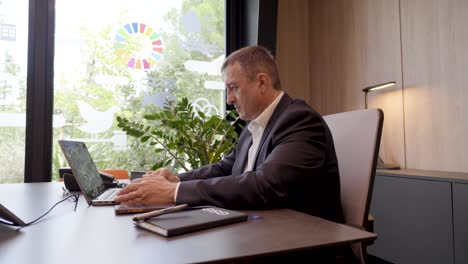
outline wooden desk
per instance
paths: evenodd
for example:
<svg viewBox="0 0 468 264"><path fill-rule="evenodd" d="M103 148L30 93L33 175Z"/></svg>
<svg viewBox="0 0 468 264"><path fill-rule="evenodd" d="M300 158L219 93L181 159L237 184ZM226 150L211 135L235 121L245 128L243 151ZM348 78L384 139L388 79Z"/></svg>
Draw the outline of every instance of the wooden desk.
<svg viewBox="0 0 468 264"><path fill-rule="evenodd" d="M133 226L131 215L115 216L112 206L100 207L88 207L82 196L76 212L73 211L74 203L70 201L63 202L44 218L32 225L19 230L9 227L0 225L0 263L61 263L111 263L115 264L124 263L171 263L220 262L247 259L251 257L308 249L328 247L376 239L375 234L287 209L260 211L244 211L251 215L260 216L260 219L250 219L245 222L206 230L169 238L162 237ZM62 198L62 183L0 184L0 202L14 212L25 221L29 222L48 210L53 204Z"/></svg>

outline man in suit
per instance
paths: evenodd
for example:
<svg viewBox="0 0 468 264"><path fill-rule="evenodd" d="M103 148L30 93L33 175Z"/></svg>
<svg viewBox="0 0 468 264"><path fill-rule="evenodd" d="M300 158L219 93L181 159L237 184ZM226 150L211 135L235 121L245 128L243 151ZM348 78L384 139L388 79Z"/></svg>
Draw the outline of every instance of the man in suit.
<svg viewBox="0 0 468 264"><path fill-rule="evenodd" d="M222 67L222 72L226 87L227 103L234 106L242 120L250 121L242 131L234 151L217 163L206 165L194 170L176 175L165 168L149 172L142 178L134 181L126 187L122 189L115 201L130 204L165 204L170 203L196 205L211 205L234 209L256 209L289 208L337 222L343 222L340 194L340 186L337 159L331 134L322 117L302 100L293 100L282 90L276 63L270 52L263 47L254 46L241 49L231 54L225 61Z"/></svg>

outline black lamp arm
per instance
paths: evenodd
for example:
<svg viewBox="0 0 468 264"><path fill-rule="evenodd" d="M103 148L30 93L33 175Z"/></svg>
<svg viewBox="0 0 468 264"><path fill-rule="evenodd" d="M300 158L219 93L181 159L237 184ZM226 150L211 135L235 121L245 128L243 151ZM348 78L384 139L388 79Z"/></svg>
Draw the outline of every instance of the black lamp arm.
<svg viewBox="0 0 468 264"><path fill-rule="evenodd" d="M364 90L365 96L365 109L368 109L367 98L368 90L366 90L365 92Z"/></svg>

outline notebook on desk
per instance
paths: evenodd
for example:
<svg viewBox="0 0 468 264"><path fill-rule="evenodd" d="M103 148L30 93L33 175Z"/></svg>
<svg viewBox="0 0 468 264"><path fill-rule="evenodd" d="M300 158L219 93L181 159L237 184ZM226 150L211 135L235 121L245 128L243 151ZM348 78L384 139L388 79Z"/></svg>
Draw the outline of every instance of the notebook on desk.
<svg viewBox="0 0 468 264"><path fill-rule="evenodd" d="M210 228L237 223L240 222L245 221L249 218L246 213L215 207L202 207L198 208L190 208L183 211L170 213L141 221L134 221L135 225L141 228L163 236L169 237Z"/></svg>
<svg viewBox="0 0 468 264"><path fill-rule="evenodd" d="M94 162L84 142L63 140L58 140L59 144L78 184L84 197L89 205L114 205L118 203L112 201L119 191L119 188L107 188L104 183Z"/></svg>

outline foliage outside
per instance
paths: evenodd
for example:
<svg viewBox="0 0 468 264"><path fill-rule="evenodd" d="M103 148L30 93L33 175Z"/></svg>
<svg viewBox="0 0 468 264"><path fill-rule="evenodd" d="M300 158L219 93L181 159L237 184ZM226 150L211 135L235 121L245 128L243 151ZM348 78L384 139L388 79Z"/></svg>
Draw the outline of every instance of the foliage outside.
<svg viewBox="0 0 468 264"><path fill-rule="evenodd" d="M156 67L146 71L137 71L124 65L113 50L115 30L130 22L127 8L122 7L120 17L93 26L92 31L78 22L71 28L66 28L67 33L86 44L80 48L81 60L70 62L65 57L66 66L72 65L76 68L71 72L60 71L65 68L55 64L54 81L54 115L61 115L65 120L65 126L53 128L52 178L57 181L59 168L68 166L57 143L57 139L90 139L87 146L98 168L124 168L130 170L147 170L158 160L162 160L166 152L155 153L154 147L135 137L127 137L127 150L114 150L112 143L106 141L114 136L113 132L119 129L116 120L109 130L98 134L91 134L78 129L86 122L80 113L77 101L84 101L98 111L104 111L114 106L119 106L119 110L116 114L138 123L153 121L144 119L144 113L155 113L160 110L153 104L144 104L145 96L161 92L169 92L177 98L187 98L191 102L202 96L211 102L222 102L224 97L223 91L206 89L203 84L207 81L222 81L220 76L209 75L187 70L183 65L188 60L211 61L224 54L224 0L183 0L181 9L172 9L164 15L164 19L170 22L168 26L161 28L154 27L160 34L165 47L163 58ZM0 182L20 182L24 180L24 127L0 128L1 153L0 160L7 165L4 175L0 178ZM26 76L20 73L27 67L18 63L13 56L7 55L0 63L0 72L6 73L18 79L19 95L15 104L3 107L0 112L17 113L25 113L26 101ZM181 21L185 14L195 14L201 24L200 32L190 32L185 29ZM128 81L111 85L99 81L100 76L118 77ZM0 86L0 92L10 93L5 88ZM56 53L56 62L60 56L61 53ZM0 9L0 22L3 17ZM151 24L150 21L139 21ZM56 42L56 50L60 43ZM68 22L61 20L56 23ZM56 41L60 39L59 33Z"/></svg>
<svg viewBox="0 0 468 264"><path fill-rule="evenodd" d="M104 111L112 106L120 105L120 110L115 115L124 116L134 122L145 122L144 113L153 113L160 109L153 104L145 104L143 91L150 95L160 92L169 92L177 98L188 98L190 102L202 96L212 102L218 101L224 97L223 92L216 90L207 90L204 86L205 81L221 81L220 76L211 76L189 71L184 67L184 63L188 60L210 61L224 54L224 1L220 0L194 1L190 0L183 0L181 10L173 9L164 16L165 20L170 22L171 26L158 29L166 48L163 55L164 59L158 63L156 67L146 71L137 71L122 63L120 58L113 50L114 40L108 36L113 36L117 25L121 26L128 22L125 9L119 21L110 21L102 26L102 30L97 33L82 29L80 34L87 42L84 59L86 72L79 83L71 83L66 76L56 76L61 89L55 92L54 113L63 114L71 125L63 128L54 130L54 144L53 167L54 179L58 178L57 172L60 167L68 166L56 142L57 138L84 138L90 135L76 128L83 122L75 101L81 100L85 101L98 110ZM127 151L114 151L108 142L95 142L86 144L98 168L124 168L130 170L148 170L158 160L162 159L165 153L156 153L153 146L141 142L137 137L127 137ZM182 18L188 11L196 14L202 24L201 31L197 34L185 31L181 23ZM116 85L112 88L95 81L99 75L118 76L128 79L128 83ZM98 138L108 138L112 137L113 130L119 129L116 121L111 129L98 135ZM205 49L204 45L212 47L208 53Z"/></svg>
<svg viewBox="0 0 468 264"><path fill-rule="evenodd" d="M185 171L219 161L224 155L228 154L234 149L237 139L237 134L235 131L235 121L231 122L227 120L228 116L234 120L236 117L236 112L229 112L225 118L216 115L206 116L202 111L194 111L192 104L189 103L187 98L183 98L178 102L171 101L163 109L152 114L143 115L146 122L132 122L127 118L118 116L117 119L119 127L129 135L137 138L143 143L152 146L155 153L161 154L159 160L152 167L153 170L161 167L169 167L176 171L184 170Z"/></svg>

